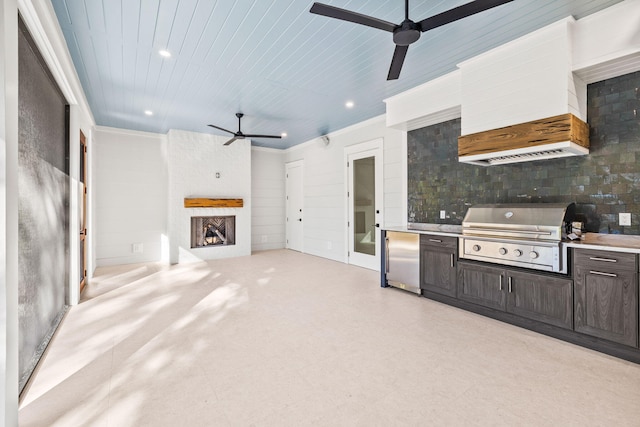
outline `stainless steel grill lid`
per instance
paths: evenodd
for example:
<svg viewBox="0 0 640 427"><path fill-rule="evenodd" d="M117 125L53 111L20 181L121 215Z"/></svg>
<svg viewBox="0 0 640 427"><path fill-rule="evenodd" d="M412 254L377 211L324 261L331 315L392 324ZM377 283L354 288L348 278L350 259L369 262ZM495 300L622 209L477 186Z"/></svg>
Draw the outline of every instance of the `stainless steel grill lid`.
<svg viewBox="0 0 640 427"><path fill-rule="evenodd" d="M566 223L571 221L575 213L575 204L525 203L521 204L493 204L475 205L469 208L462 223L463 234L501 237L509 237L558 241L562 239L562 232Z"/></svg>

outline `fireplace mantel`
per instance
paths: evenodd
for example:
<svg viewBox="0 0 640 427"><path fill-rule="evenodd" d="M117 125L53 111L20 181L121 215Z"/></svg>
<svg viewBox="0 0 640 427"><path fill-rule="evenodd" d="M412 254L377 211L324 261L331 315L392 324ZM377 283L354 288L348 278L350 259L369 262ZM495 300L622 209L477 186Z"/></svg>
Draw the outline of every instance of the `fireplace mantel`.
<svg viewBox="0 0 640 427"><path fill-rule="evenodd" d="M212 198L184 198L184 207L187 208L239 208L243 207L243 199Z"/></svg>

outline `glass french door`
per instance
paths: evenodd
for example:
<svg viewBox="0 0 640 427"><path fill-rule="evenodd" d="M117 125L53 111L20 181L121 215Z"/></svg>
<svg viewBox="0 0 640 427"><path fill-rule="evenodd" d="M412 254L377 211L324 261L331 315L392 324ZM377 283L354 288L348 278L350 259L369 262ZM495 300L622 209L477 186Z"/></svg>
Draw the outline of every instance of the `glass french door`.
<svg viewBox="0 0 640 427"><path fill-rule="evenodd" d="M348 154L348 176L349 184L348 195L349 217L348 226L349 240L348 263L375 270L380 270L380 227L382 220L382 168L381 149L377 148L359 152Z"/></svg>

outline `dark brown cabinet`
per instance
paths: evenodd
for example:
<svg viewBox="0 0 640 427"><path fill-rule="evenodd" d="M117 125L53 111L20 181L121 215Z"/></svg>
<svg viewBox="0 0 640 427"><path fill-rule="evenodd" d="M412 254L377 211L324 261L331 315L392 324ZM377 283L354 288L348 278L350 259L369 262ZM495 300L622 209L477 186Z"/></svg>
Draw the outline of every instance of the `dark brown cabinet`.
<svg viewBox="0 0 640 427"><path fill-rule="evenodd" d="M456 297L456 274L457 252L457 238L453 237L430 235L421 235L420 242L420 263L421 267L420 280L420 288L426 290L453 297Z"/></svg>
<svg viewBox="0 0 640 427"><path fill-rule="evenodd" d="M635 362L640 364L640 255L628 252L606 251L570 246L571 274L567 275L457 258L457 238L451 237L422 234L420 238L420 287L425 297L546 334L573 343Z"/></svg>
<svg viewBox="0 0 640 427"><path fill-rule="evenodd" d="M574 301L575 331L600 338L638 348L638 269L636 254L580 249L575 249L574 254L574 272L575 290Z"/></svg>
<svg viewBox="0 0 640 427"><path fill-rule="evenodd" d="M457 296L461 300L496 309L504 310L506 306L506 295L504 291L505 273L504 269L487 265L476 264L460 261L458 265Z"/></svg>
<svg viewBox="0 0 640 427"><path fill-rule="evenodd" d="M461 261L458 267L458 298L465 301L491 308L505 311L523 317L568 329L572 329L572 309L573 283L571 279L541 274L528 273L504 268L465 262Z"/></svg>
<svg viewBox="0 0 640 427"><path fill-rule="evenodd" d="M534 320L550 324L567 329L572 329L573 283L572 279L507 270L507 299L506 310L511 313Z"/></svg>

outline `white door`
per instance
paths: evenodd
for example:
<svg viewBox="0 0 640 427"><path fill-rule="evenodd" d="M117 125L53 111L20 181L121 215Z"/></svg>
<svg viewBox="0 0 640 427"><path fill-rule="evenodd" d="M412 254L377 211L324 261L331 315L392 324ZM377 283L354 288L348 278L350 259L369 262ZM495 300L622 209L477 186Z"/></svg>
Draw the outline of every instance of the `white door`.
<svg viewBox="0 0 640 427"><path fill-rule="evenodd" d="M348 153L347 165L348 187L347 195L348 211L348 263L380 271L380 227L382 223L382 207L383 203L382 178L382 151L379 147L362 151Z"/></svg>
<svg viewBox="0 0 640 427"><path fill-rule="evenodd" d="M302 252L303 250L303 165L302 161L299 161L286 164L286 248Z"/></svg>

